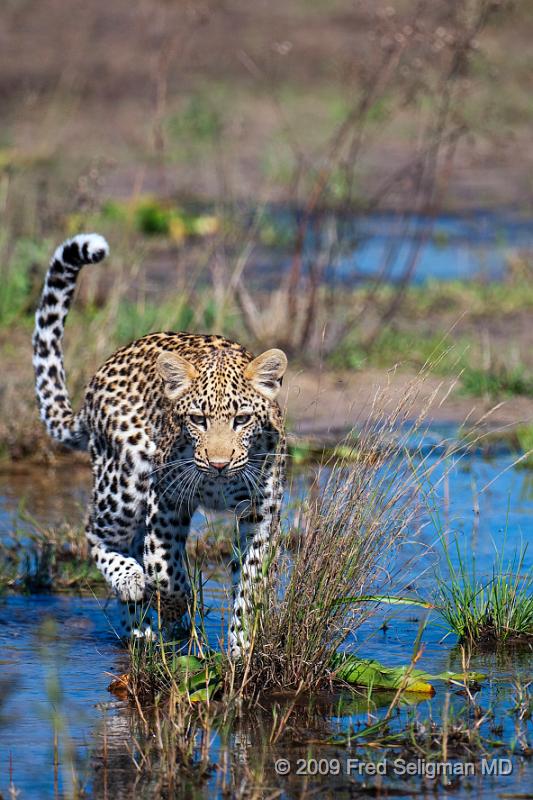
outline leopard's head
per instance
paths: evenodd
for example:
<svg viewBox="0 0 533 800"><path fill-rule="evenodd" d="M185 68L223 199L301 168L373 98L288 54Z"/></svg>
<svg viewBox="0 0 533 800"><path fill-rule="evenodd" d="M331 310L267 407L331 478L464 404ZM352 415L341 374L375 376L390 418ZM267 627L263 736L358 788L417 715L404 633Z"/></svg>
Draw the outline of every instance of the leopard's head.
<svg viewBox="0 0 533 800"><path fill-rule="evenodd" d="M164 393L172 405L181 429L193 445L195 466L202 472L225 478L244 470L250 461L261 458L265 453L275 451L282 425L281 412L276 400L287 365L286 355L280 349L271 349L253 359L238 351L227 348L208 352L193 363L176 353L167 351L160 354L157 361L157 369L163 380Z"/></svg>

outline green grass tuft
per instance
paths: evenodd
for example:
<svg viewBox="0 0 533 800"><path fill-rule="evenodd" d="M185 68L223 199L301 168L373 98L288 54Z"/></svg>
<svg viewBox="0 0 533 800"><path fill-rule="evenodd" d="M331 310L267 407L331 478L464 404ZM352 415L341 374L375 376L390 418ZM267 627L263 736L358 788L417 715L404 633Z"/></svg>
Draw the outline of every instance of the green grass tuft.
<svg viewBox="0 0 533 800"><path fill-rule="evenodd" d="M520 548L507 563L501 554L496 554L491 575L483 578L476 574L475 558L467 553L462 553L455 539L455 555L458 563L454 564L448 545L444 543L444 552L449 574L445 576L438 575L435 603L439 612L451 630L457 634L461 642L472 644L504 643L510 640L533 640L533 571L524 568L527 547Z"/></svg>
<svg viewBox="0 0 533 800"><path fill-rule="evenodd" d="M0 592L15 591L27 594L36 594L44 592L58 593L72 591L102 591L105 586L104 578L89 556L87 541L83 532L67 526L55 529L49 529L39 526L34 520L29 519L33 527L30 531L16 529L13 533L10 541L0 541Z"/></svg>
<svg viewBox="0 0 533 800"><path fill-rule="evenodd" d="M519 366L509 369L503 366L498 369L493 368L487 370L466 366L461 375L462 393L473 396L488 397L495 399L502 397L519 396L533 396L533 375L526 373L523 367Z"/></svg>

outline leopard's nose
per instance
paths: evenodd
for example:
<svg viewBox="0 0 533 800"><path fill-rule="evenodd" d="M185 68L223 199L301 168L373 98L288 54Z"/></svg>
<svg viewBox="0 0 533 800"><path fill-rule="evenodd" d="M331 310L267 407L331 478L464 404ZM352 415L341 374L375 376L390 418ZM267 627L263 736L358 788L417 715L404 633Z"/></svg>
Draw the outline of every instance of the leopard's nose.
<svg viewBox="0 0 533 800"><path fill-rule="evenodd" d="M225 469L230 462L229 459L228 460L222 461L209 461L209 466L220 473Z"/></svg>

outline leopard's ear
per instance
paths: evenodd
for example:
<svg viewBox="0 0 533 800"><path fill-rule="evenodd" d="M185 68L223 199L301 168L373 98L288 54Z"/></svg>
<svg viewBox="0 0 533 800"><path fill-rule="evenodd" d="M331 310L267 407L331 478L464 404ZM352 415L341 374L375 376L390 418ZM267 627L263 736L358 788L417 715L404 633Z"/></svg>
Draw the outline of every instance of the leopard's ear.
<svg viewBox="0 0 533 800"><path fill-rule="evenodd" d="M271 400L275 399L278 394L281 387L282 378L287 368L287 358L284 352L278 349L271 349L256 357L246 368L244 374L245 378L249 380L256 391Z"/></svg>
<svg viewBox="0 0 533 800"><path fill-rule="evenodd" d="M198 373L195 367L189 362L178 354L168 351L164 351L157 357L156 368L164 383L164 393L167 398L173 400L177 399L185 393L190 387L194 379L198 377Z"/></svg>

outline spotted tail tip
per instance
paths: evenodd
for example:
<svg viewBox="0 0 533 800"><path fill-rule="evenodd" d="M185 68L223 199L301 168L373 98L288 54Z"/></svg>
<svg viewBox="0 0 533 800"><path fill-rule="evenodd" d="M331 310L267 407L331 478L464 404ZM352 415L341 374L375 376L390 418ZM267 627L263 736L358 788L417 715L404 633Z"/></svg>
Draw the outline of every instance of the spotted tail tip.
<svg viewBox="0 0 533 800"><path fill-rule="evenodd" d="M54 259L72 266L77 266L87 264L96 263L104 259L109 253L109 246L104 237L96 233L89 233L87 234L79 234L65 241L59 246L54 254Z"/></svg>

